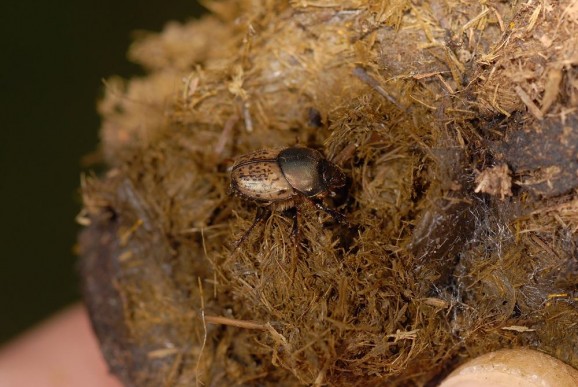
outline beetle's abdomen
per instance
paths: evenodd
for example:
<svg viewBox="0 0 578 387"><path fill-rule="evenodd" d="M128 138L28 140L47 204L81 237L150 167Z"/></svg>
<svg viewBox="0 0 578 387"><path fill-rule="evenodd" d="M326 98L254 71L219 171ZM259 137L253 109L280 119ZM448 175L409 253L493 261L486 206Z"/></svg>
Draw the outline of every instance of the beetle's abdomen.
<svg viewBox="0 0 578 387"><path fill-rule="evenodd" d="M233 190L242 195L253 200L265 202L273 202L291 199L295 192L285 177L279 166L277 160L278 150L261 150L249 154L242 157L237 160L232 169L231 176L231 182Z"/></svg>

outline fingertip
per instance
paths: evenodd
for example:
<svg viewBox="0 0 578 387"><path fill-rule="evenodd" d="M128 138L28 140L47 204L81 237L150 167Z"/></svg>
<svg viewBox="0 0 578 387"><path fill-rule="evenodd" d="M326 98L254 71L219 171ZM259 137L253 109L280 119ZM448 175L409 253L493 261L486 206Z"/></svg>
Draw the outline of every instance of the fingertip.
<svg viewBox="0 0 578 387"><path fill-rule="evenodd" d="M92 387L119 387L123 385L110 373L100 352L96 338L91 328L85 308L80 305L74 305L64 310L12 341L0 350L0 386L23 387L50 387L54 386L65 387L79 386Z"/></svg>
<svg viewBox="0 0 578 387"><path fill-rule="evenodd" d="M471 360L455 370L441 383L439 387L483 387L487 386L502 387L522 386L527 387L551 386L562 387L574 387L578 385L578 371L559 360L536 350L518 348L516 349L505 349L485 354Z"/></svg>

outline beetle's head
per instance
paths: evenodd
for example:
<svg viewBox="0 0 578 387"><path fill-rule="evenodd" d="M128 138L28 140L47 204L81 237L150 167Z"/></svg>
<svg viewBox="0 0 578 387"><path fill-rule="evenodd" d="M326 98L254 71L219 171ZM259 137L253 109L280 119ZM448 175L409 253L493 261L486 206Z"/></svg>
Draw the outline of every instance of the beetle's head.
<svg viewBox="0 0 578 387"><path fill-rule="evenodd" d="M344 186L346 182L346 178L342 171L338 167L332 163L326 160L321 160L320 170L324 184L329 191L332 192Z"/></svg>

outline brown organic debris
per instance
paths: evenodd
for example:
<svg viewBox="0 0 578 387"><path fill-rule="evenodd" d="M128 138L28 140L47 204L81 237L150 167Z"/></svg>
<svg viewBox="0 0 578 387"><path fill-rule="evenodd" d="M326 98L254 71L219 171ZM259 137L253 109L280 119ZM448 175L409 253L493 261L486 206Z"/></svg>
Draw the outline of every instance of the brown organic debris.
<svg viewBox="0 0 578 387"><path fill-rule="evenodd" d="M277 385L432 385L466 359L501 348L532 347L578 367L578 311L576 297L578 288L578 10L574 1L490 2L429 1L271 2L226 0L206 3L211 13L195 21L168 24L162 33L142 35L130 49L130 58L144 67L147 75L127 80L109 79L99 109L102 116L102 147L109 169L105 175L83 179L84 208L79 219L85 227L81 235L83 288L95 330L110 368L128 386ZM234 251L232 244L252 223L256 206L229 195L229 170L235 157L262 148L288 147L297 143L318 149L347 174L347 186L328 200L352 225L341 224L311 205L300 208L298 239L292 235L292 218L277 210Z"/></svg>
<svg viewBox="0 0 578 387"><path fill-rule="evenodd" d="M507 165L504 164L486 169L485 169L476 176L475 181L477 185L474 192L479 193L480 192L498 196L503 200L507 196L512 196L512 190L511 192L512 182L511 174Z"/></svg>

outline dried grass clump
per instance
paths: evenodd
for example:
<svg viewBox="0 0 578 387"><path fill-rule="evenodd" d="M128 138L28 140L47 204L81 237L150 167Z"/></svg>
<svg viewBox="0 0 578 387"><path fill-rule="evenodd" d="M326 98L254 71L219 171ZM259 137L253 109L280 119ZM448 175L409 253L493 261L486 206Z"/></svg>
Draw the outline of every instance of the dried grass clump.
<svg viewBox="0 0 578 387"><path fill-rule="evenodd" d="M578 8L575 1L509 2L406 1L353 2L336 6L331 2L208 2L212 14L185 24L169 24L163 33L142 36L131 49L130 57L149 72L144 78L109 81L100 109L103 118L102 147L110 169L103 178L88 178L83 184L84 201L81 267L88 306L104 353L112 369L126 385L246 385L419 385L436 381L471 356L506 347L533 347L578 367L577 249L578 211L578 114ZM277 211L235 251L231 244L251 225L256 206L228 195L228 170L234 157L262 147L290 146L296 142L323 147L326 155L342 167L349 179L347 190L333 202L353 226L340 225L308 205L302 208L299 244L291 238L291 220Z"/></svg>

